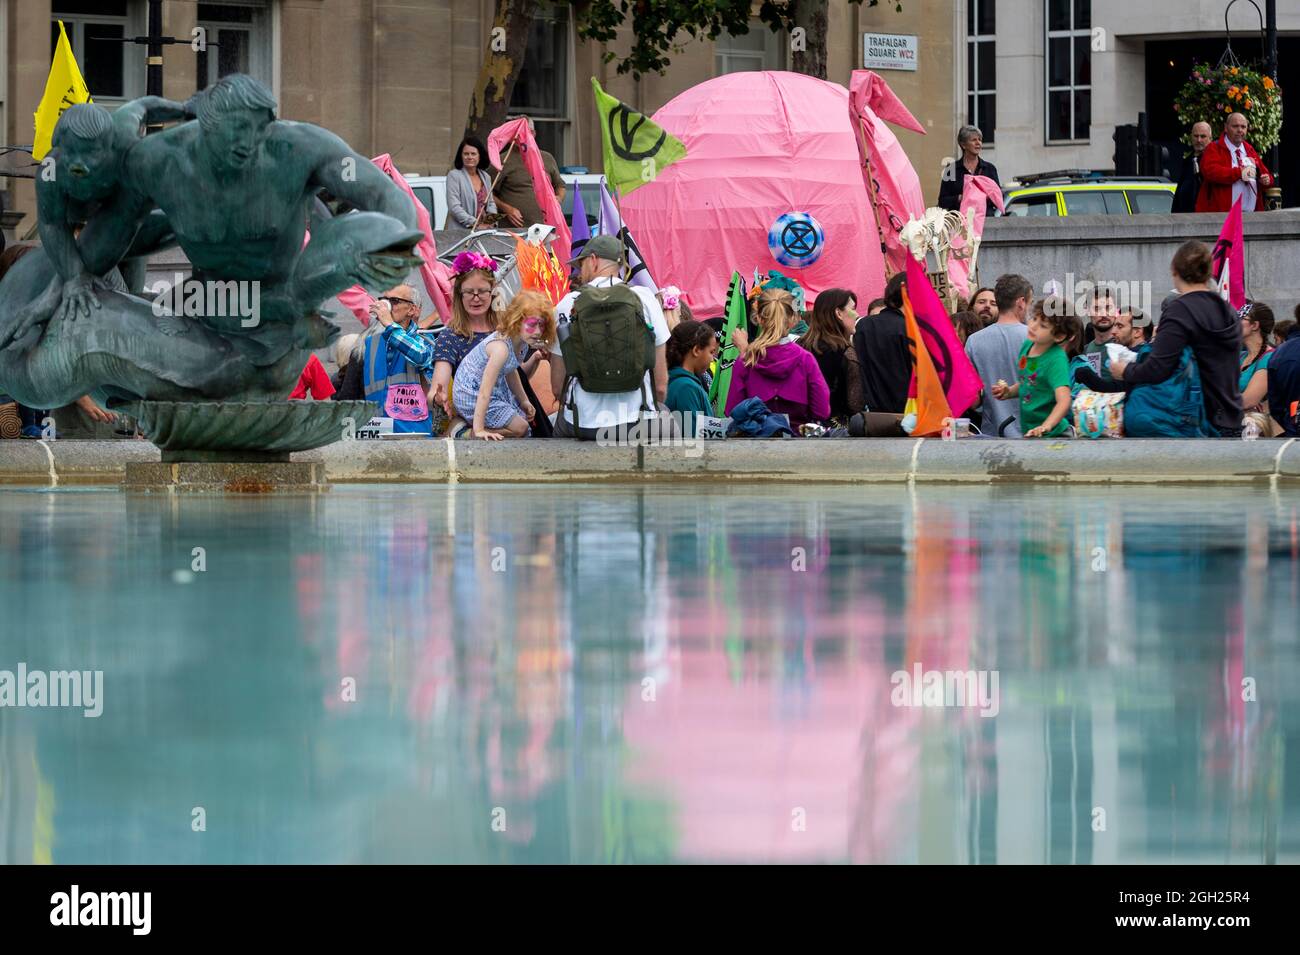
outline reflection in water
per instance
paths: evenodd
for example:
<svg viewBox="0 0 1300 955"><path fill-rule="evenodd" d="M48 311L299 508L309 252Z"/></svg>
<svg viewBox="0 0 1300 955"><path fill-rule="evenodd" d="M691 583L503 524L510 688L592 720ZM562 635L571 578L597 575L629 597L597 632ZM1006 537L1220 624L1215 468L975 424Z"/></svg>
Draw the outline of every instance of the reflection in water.
<svg viewBox="0 0 1300 955"><path fill-rule="evenodd" d="M86 720L78 710L0 708L0 861L65 863L814 861L995 863L1294 862L1300 857L1300 759L1285 759L1300 728L1300 506L1295 495L1223 490L681 486L667 487L339 487L321 498L166 498L107 491L0 491L0 668L103 669L104 716ZM890 676L914 669L996 671L1001 693L996 717L970 707L895 707ZM203 807L207 830L192 830L195 808Z"/></svg>

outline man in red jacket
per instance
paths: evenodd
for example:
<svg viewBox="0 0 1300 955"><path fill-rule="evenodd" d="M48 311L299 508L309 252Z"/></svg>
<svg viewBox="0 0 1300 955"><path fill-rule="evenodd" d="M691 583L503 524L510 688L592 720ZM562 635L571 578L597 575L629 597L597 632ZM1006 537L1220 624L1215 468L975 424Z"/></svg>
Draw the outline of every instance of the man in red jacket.
<svg viewBox="0 0 1300 955"><path fill-rule="evenodd" d="M1240 113L1232 113L1227 120L1223 137L1207 145L1200 159L1202 183L1195 207L1197 212L1229 212L1237 198L1241 198L1243 211L1262 211L1265 207L1263 191L1274 184L1274 179L1253 147L1245 141L1248 125L1246 117Z"/></svg>

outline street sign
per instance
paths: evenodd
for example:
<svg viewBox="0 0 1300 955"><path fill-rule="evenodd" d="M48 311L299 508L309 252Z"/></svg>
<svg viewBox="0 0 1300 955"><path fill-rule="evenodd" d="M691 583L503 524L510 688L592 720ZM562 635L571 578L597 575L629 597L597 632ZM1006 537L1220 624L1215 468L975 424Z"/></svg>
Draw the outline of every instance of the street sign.
<svg viewBox="0 0 1300 955"><path fill-rule="evenodd" d="M900 35L863 33L863 68L875 70L894 70L917 71L919 38L915 35Z"/></svg>

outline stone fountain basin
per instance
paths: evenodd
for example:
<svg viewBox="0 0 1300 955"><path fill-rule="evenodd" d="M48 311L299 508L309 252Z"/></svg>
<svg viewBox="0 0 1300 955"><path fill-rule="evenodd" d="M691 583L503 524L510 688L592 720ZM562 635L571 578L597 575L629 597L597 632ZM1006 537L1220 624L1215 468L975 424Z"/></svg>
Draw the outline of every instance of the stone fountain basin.
<svg viewBox="0 0 1300 955"><path fill-rule="evenodd" d="M288 461L290 453L318 448L342 439L352 430L359 428L380 411L378 403L367 401L332 401L288 400L261 402L182 402L139 401L133 413L146 437L162 451L162 462L267 462Z"/></svg>

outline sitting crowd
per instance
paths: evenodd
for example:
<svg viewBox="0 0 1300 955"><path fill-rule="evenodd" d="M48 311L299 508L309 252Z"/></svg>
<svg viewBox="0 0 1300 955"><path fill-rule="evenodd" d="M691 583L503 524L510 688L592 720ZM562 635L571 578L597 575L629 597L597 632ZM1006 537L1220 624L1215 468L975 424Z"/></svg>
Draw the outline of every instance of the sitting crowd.
<svg viewBox="0 0 1300 955"><path fill-rule="evenodd" d="M735 359L719 367L724 320L695 321L675 287L658 294L625 284L620 274L621 247L613 237L596 237L574 258L575 288L553 308L539 292L523 291L510 302L498 302L495 262L469 252L454 263L454 319L431 341L413 328L421 310L415 290L402 285L376 301L374 322L352 346L338 397L368 397L382 404L397 430L488 439L551 435L620 442L640 422L658 417L689 438L706 419L730 421L738 434L901 436L910 433L909 395L914 395L913 363L903 310L905 276L895 275L861 316L854 291L824 289L809 312L799 285L775 270L750 289L748 314L731 335ZM972 407L955 411L979 435L1019 438L1087 436L1206 437L1300 435L1300 340L1293 321L1277 323L1268 305L1253 301L1236 314L1210 286L1210 252L1198 241L1181 246L1170 267L1175 291L1161 304L1159 321L1136 308L1123 308L1101 287L1083 309L1055 294L1036 300L1029 279L1011 273L978 290L950 316L954 331L985 387Z"/></svg>
<svg viewBox="0 0 1300 955"><path fill-rule="evenodd" d="M421 294L410 285L399 285L374 300L365 330L335 343L336 374L332 380L314 356L291 398L371 399L399 433L497 440L551 435L612 442L628 441L645 421L660 421L658 434L695 437L705 421L739 435L905 436L914 429L914 363L904 315L905 276L896 274L861 316L853 290L823 289L809 312L798 284L775 270L750 289L747 313L723 351L723 318L695 321L679 290L667 287L658 294L623 281L623 248L613 236L596 236L573 259L574 289L555 306L543 293L525 289L506 302L493 258L465 252L453 261L452 318L440 329L424 328ZM1120 306L1101 288L1083 309L1057 294L1036 300L1028 278L1010 273L960 303L949 319L984 388L971 407L950 410L976 434L998 437L1300 437L1300 332L1295 321L1277 322L1270 306L1256 301L1235 312L1210 285L1211 254L1203 243L1181 245L1170 266L1175 291L1161 303L1158 317ZM0 396L0 430L40 438L40 412L17 407Z"/></svg>

